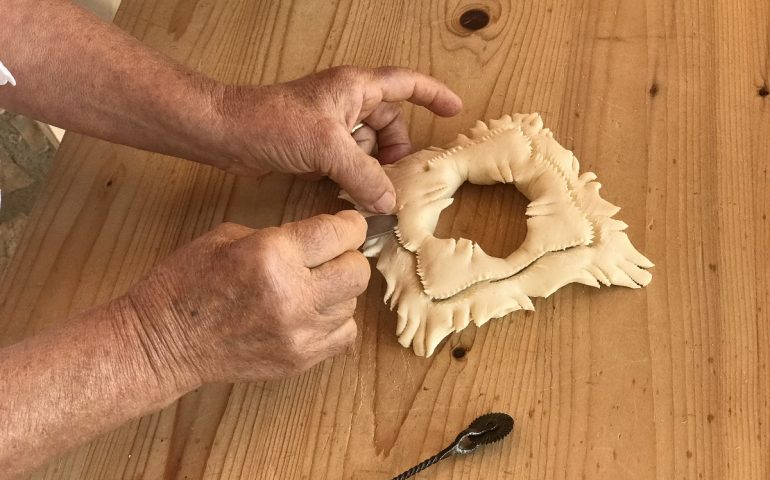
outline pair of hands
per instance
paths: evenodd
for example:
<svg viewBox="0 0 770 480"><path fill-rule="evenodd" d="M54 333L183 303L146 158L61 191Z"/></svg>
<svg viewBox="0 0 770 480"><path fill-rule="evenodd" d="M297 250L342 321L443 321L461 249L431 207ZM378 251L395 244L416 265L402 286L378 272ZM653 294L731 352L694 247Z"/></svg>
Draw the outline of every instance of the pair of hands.
<svg viewBox="0 0 770 480"><path fill-rule="evenodd" d="M290 376L346 349L356 338L357 330L353 316L357 298L366 288L370 274L369 262L356 250L364 240L367 225L357 212L347 211L332 215L323 215L275 228L256 230L233 224L222 225L187 245L160 265L118 302L133 321L156 371L192 377L194 383L266 380ZM215 91L215 105L222 122L218 156L213 165L241 176L259 176L272 171L295 174L318 174L330 177L368 209L388 214L395 206L395 190L379 164L394 162L412 150L399 102L406 100L425 107L442 116L458 114L462 101L444 85L430 77L402 68L361 69L343 66L284 84L261 87L219 86ZM350 130L361 121L367 125L351 136ZM376 159L369 155L376 142ZM170 378L174 383L191 379Z"/></svg>

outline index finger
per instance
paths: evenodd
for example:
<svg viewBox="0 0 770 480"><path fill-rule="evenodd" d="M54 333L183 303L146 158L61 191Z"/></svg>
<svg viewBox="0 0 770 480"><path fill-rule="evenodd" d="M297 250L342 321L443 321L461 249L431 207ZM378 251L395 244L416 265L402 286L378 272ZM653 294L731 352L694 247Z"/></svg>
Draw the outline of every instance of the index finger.
<svg viewBox="0 0 770 480"><path fill-rule="evenodd" d="M327 262L351 250L355 250L363 243L366 234L367 224L363 218L358 212L351 210L346 210L333 215L320 215L304 220L283 225L281 228L285 230L290 238L295 244L305 266L309 268L314 268Z"/></svg>
<svg viewBox="0 0 770 480"><path fill-rule="evenodd" d="M380 96L379 101L392 102L408 101L417 105L423 106L441 116L454 116L462 110L462 102L459 96L443 83L432 77L407 68L395 67L381 67L371 70L374 86L380 92L372 92Z"/></svg>

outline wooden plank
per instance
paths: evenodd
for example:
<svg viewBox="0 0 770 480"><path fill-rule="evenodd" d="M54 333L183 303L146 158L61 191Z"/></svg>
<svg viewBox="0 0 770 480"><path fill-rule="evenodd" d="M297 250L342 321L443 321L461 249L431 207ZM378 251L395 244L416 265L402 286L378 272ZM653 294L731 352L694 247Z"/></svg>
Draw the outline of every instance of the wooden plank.
<svg viewBox="0 0 770 480"><path fill-rule="evenodd" d="M243 0L125 0L115 22L154 48L225 81L272 84L336 64L410 66L448 82L465 99L465 111L454 119L437 119L420 109L406 108L416 145L441 144L476 120L511 112L540 111L557 136L605 184L604 196L621 207L632 241L656 263L653 283L645 290L569 288L536 303L536 313L519 313L452 336L431 359L418 359L395 343L393 316L382 305L383 280L376 274L356 313L362 331L354 351L284 382L206 386L159 413L135 421L49 465L32 478L387 478L440 449L474 416L492 410L509 411L518 421L513 436L474 455L440 463L421 478L762 479L770 477L770 353L768 251L770 244L769 124L768 61L770 4L759 0L644 2L558 0L527 4L489 0L248 2ZM225 219L260 227L342 208L333 185L272 176L259 180L235 179L206 167L68 135L17 254L0 286L0 343L8 344L48 327L68 314L118 295L169 252ZM441 234L473 237L492 252L503 253L523 237L522 198L499 187L463 189L455 207L442 216ZM493 23L472 35L457 29L457 17L470 4L487 6ZM450 354L457 345L468 349L460 360Z"/></svg>

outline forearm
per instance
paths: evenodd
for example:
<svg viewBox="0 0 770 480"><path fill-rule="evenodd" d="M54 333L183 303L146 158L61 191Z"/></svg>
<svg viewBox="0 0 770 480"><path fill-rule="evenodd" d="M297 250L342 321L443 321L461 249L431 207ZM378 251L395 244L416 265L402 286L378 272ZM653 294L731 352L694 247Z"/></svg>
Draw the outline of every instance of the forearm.
<svg viewBox="0 0 770 480"><path fill-rule="evenodd" d="M168 368L168 362L157 361L153 351L136 324L118 301L107 306L91 310L46 333L0 350L0 467L0 471L12 478L27 472L69 449L117 427L131 419L162 408L196 386L196 382Z"/></svg>
<svg viewBox="0 0 770 480"><path fill-rule="evenodd" d="M7 0L0 3L0 49L1 59L17 79L17 87L0 86L0 106L67 129L122 144L210 163L219 163L215 149L223 130L214 103L217 82L175 63L143 46L139 41L65 0Z"/></svg>

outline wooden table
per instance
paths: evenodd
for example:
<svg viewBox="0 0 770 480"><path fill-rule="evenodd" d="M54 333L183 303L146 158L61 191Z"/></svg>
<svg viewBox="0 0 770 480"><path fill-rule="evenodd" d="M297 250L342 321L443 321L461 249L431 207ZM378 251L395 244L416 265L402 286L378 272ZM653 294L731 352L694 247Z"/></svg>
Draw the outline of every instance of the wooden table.
<svg viewBox="0 0 770 480"><path fill-rule="evenodd" d="M453 119L436 119L423 110L406 108L416 145L442 144L477 119L538 110L563 144L575 151L585 169L597 172L607 198L620 206L633 243L656 263L648 289L569 287L536 304L535 313L518 313L453 336L431 359L418 358L396 344L393 315L382 305L383 281L376 273L357 312L362 331L354 353L331 360L294 379L272 383L206 386L161 412L139 419L50 465L33 477L50 479L387 478L441 448L476 415L493 410L508 411L518 420L514 435L471 456L443 462L421 478L598 479L767 479L770 475L770 276L770 190L769 3L765 1L585 1L505 2L501 0L351 1L125 0L115 22L156 49L223 80L248 83L280 82L337 64L404 65L436 76L451 85L465 100L465 112ZM333 185L273 176L258 181L238 179L202 166L69 134L0 292L0 337L5 345L43 330L68 314L118 295L169 252L226 219L258 228L342 208ZM442 221L442 234L475 238L492 254L512 249L523 234L523 199L509 188L466 188ZM489 10L492 23L475 33L462 29L458 17L473 4ZM451 355L457 346L468 350L462 359Z"/></svg>

